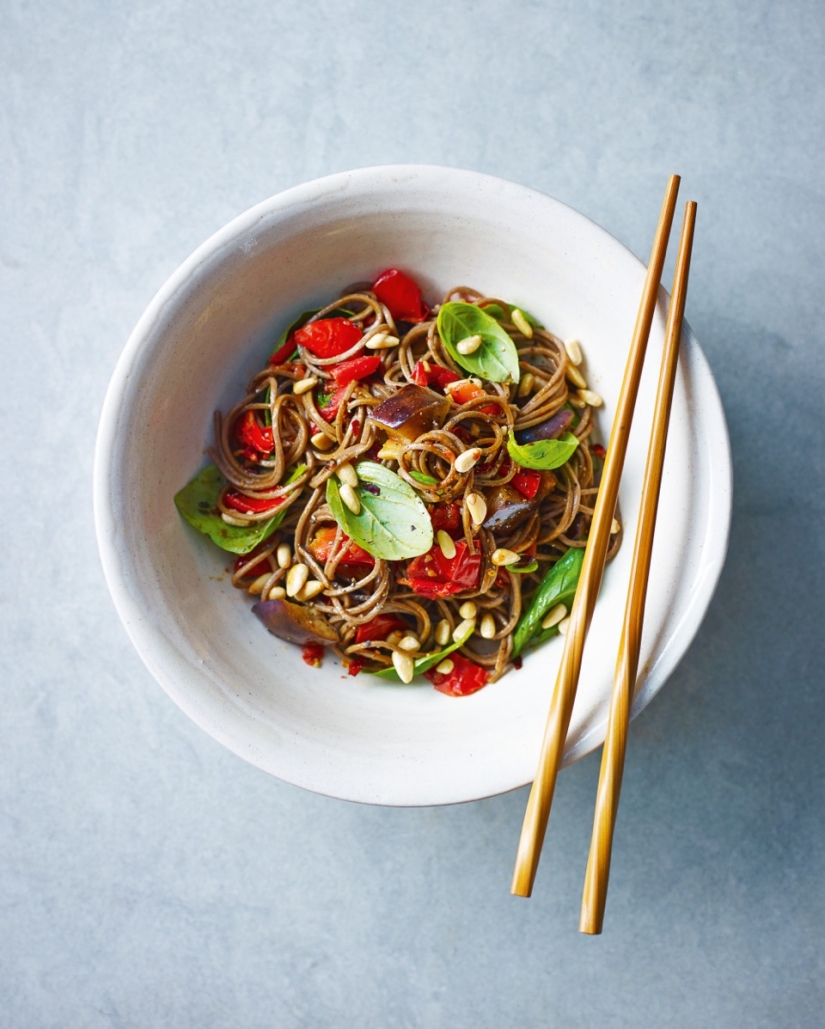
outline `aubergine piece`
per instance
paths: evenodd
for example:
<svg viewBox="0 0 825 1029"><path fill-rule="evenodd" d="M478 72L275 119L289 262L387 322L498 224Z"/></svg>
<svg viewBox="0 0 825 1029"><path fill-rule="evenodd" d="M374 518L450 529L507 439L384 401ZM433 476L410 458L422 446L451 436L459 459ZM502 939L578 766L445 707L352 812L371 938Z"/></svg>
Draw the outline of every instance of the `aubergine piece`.
<svg viewBox="0 0 825 1029"><path fill-rule="evenodd" d="M558 438L568 429L574 418L574 411L563 407L548 419L536 425L515 432L516 441L521 445Z"/></svg>
<svg viewBox="0 0 825 1029"><path fill-rule="evenodd" d="M508 532L515 528L536 511L539 505L539 500L526 498L513 487L507 484L492 488L486 497L488 514L483 524L484 528L495 531Z"/></svg>
<svg viewBox="0 0 825 1029"><path fill-rule="evenodd" d="M372 421L385 431L390 440L400 443L414 442L420 435L441 427L450 408L449 398L424 387L416 385L407 385L375 408L371 414Z"/></svg>
<svg viewBox="0 0 825 1029"><path fill-rule="evenodd" d="M340 642L337 633L328 625L324 619L308 607L279 599L256 603L251 610L271 633L289 642L301 645L308 643L318 643L326 646Z"/></svg>

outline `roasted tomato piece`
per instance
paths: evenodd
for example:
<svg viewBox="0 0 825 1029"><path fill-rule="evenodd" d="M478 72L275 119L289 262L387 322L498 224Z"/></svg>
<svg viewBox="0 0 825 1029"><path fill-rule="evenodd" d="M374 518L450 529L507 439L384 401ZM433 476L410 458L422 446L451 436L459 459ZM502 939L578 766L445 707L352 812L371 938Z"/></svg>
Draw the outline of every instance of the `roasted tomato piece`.
<svg viewBox="0 0 825 1029"><path fill-rule="evenodd" d="M386 640L393 631L405 631L411 627L398 614L390 613L378 615L370 621L356 627L355 642L359 644Z"/></svg>
<svg viewBox="0 0 825 1029"><path fill-rule="evenodd" d="M430 362L426 364L422 361L418 361L413 369L412 376L415 383L420 386L426 386L439 388L443 390L445 386L460 379L459 375L450 369Z"/></svg>
<svg viewBox="0 0 825 1029"><path fill-rule="evenodd" d="M270 511L274 513L283 502L282 498L270 498L270 499L250 497L235 490L228 490L224 496L224 503L229 507L239 512L248 514L253 513L257 514Z"/></svg>
<svg viewBox="0 0 825 1029"><path fill-rule="evenodd" d="M359 381L375 373L381 364L381 357L377 355L353 358L331 368L332 377L338 386L344 386L353 381Z"/></svg>
<svg viewBox="0 0 825 1029"><path fill-rule="evenodd" d="M374 565L375 558L344 534L342 538L343 553L338 568L343 574L359 576ZM329 526L320 527L308 545L309 550L319 563L325 563L331 554L337 530Z"/></svg>
<svg viewBox="0 0 825 1029"><path fill-rule="evenodd" d="M350 659L347 669L348 675L353 676L357 676L363 669L367 663L366 661L356 656Z"/></svg>
<svg viewBox="0 0 825 1029"><path fill-rule="evenodd" d="M481 566L481 553L469 554L466 540L456 540L456 555L451 560L445 557L437 543L425 554L411 560L407 565L405 578L399 579L399 582L410 587L418 595L434 598L443 598L465 590L478 588Z"/></svg>
<svg viewBox="0 0 825 1029"><path fill-rule="evenodd" d="M247 409L237 421L234 427L234 435L237 442L242 445L261 455L269 455L275 446L271 426L261 426L258 421L255 412Z"/></svg>
<svg viewBox="0 0 825 1029"><path fill-rule="evenodd" d="M483 396L487 395L485 390L468 380L466 380L448 391L449 395L457 404L462 405ZM501 413L501 407L496 404L483 405L478 409L480 413L488 414L494 416Z"/></svg>
<svg viewBox="0 0 825 1029"><path fill-rule="evenodd" d="M324 395L322 402L318 409L320 414L327 422L334 422L346 394L347 385L336 387L332 394Z"/></svg>
<svg viewBox="0 0 825 1029"><path fill-rule="evenodd" d="M294 333L295 344L302 346L321 359L331 358L347 352L361 339L363 334L360 328L348 319L343 317L335 317L308 323Z"/></svg>
<svg viewBox="0 0 825 1029"><path fill-rule="evenodd" d="M423 301L422 292L417 283L398 269L392 268L381 273L375 281L372 288L376 296L390 311L394 319L415 323L423 321L429 315L429 309Z"/></svg>
<svg viewBox="0 0 825 1029"><path fill-rule="evenodd" d="M453 666L452 670L448 673L440 673L434 668L425 673L426 677L433 683L435 689L447 695L457 697L470 695L485 686L489 680L490 676L486 670L457 652L453 652L450 656Z"/></svg>
<svg viewBox="0 0 825 1029"><path fill-rule="evenodd" d="M384 429L390 439L398 443L413 442L422 434L440 427L444 421L450 405L447 398L429 389L409 384L385 400L372 411L371 418L380 428Z"/></svg>
<svg viewBox="0 0 825 1029"><path fill-rule="evenodd" d="M442 529L449 533L453 532L458 530L461 524L461 509L458 503L450 502L434 505L429 511L434 531L437 532Z"/></svg>
<svg viewBox="0 0 825 1029"><path fill-rule="evenodd" d="M322 660L324 653L324 646L318 643L311 642L302 645L302 657L305 663L316 668L321 668Z"/></svg>
<svg viewBox="0 0 825 1029"><path fill-rule="evenodd" d="M271 572L269 563L265 557L247 569L244 576L252 576L256 577ZM253 559L255 555L255 550L250 553L241 555L235 560L233 570L237 572L247 563Z"/></svg>
<svg viewBox="0 0 825 1029"><path fill-rule="evenodd" d="M510 481L511 485L524 497L531 500L536 497L542 482L542 474L539 470L524 468L519 466L516 473Z"/></svg>

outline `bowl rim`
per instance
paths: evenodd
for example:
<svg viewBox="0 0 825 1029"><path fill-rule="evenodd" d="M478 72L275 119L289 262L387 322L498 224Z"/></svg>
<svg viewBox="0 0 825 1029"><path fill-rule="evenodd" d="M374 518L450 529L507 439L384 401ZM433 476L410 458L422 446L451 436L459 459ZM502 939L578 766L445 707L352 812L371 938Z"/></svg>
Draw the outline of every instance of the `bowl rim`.
<svg viewBox="0 0 825 1029"><path fill-rule="evenodd" d="M237 215L202 242L172 273L154 295L129 336L115 366L102 406L95 448L93 478L93 502L96 535L105 578L119 616L142 661L172 700L204 731L246 761L285 781L332 797L388 806L423 806L466 802L507 792L527 784L520 782L443 799L395 800L389 795L376 798L323 789L299 774L289 776L274 771L256 752L246 749L235 733L203 718L170 682L168 647L151 637L157 632L136 608L121 573L120 559L114 543L110 510L111 466L118 435L121 403L142 353L142 347L152 327L179 292L185 290L194 273L222 249L247 234L261 219L311 204L314 199L352 187L387 187L388 183L430 178L449 182L450 189L485 188L499 190L506 188L512 195L556 205L588 223L604 244L617 248L625 261L632 258L640 268L646 267L623 243L592 219L554 197L506 179L466 169L424 164L375 165L332 174L291 187L263 200ZM700 378L704 401L715 418L714 485L708 508L708 523L713 525L715 549L706 555L707 565L693 602L675 632L679 642L657 660L655 671L634 699L632 717L639 713L662 688L688 650L707 612L725 563L731 523L733 479L730 440L719 393L708 362L686 321L683 330L694 348L695 371ZM571 746L569 739L564 765L579 759L603 743L606 722L597 722Z"/></svg>

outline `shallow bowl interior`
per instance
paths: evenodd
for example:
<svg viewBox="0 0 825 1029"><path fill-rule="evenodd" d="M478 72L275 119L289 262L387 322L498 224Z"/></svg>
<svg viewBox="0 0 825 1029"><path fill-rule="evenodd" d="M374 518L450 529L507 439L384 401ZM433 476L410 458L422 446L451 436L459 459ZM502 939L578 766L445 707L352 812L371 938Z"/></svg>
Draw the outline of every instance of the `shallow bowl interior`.
<svg viewBox="0 0 825 1029"><path fill-rule="evenodd" d="M284 780L333 796L383 804L437 804L468 800L509 790L531 780L562 645L558 639L526 657L524 667L467 699L449 699L424 685L392 686L365 675L350 677L330 658L319 672L303 664L299 650L267 634L227 578L228 557L180 520L172 497L203 463L213 410L234 404L250 375L264 363L274 336L300 311L326 302L348 284L395 265L413 272L432 302L450 286L466 284L524 306L560 336L582 340L589 385L606 399L598 420L603 441L607 439L644 275L643 265L602 229L563 204L520 186L465 171L404 166L344 173L282 193L240 216L199 248L163 287L137 326L116 368L101 419L95 474L96 521L104 569L121 618L144 661L172 698L196 723L239 755ZM709 602L724 559L730 512L730 458L724 418L711 373L692 334L686 330L674 403L635 709L640 710L663 684L691 641ZM656 318L620 498L627 536L620 554L608 569L592 626L564 761L572 762L602 742L664 324L664 292Z"/></svg>

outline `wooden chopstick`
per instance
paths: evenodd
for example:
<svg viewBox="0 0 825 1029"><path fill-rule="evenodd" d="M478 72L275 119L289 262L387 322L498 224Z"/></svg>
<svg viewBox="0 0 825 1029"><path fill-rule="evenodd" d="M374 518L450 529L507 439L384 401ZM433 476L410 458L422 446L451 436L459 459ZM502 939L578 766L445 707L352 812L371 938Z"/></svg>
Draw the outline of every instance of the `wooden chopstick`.
<svg viewBox="0 0 825 1029"><path fill-rule="evenodd" d="M601 934L608 886L613 837L623 773L630 711L636 681L656 516L687 291L697 203L690 201L686 206L675 271L650 440L642 491L640 515L637 527L627 599L598 786L593 829L584 885L579 928L582 933Z"/></svg>
<svg viewBox="0 0 825 1029"><path fill-rule="evenodd" d="M664 263L680 180L680 176L672 175L668 182L656 232L610 438L578 587L572 609L559 671L552 697L536 775L530 791L519 844L511 889L514 895L529 897L532 891L573 706L581 665L583 648L601 582L635 402Z"/></svg>

